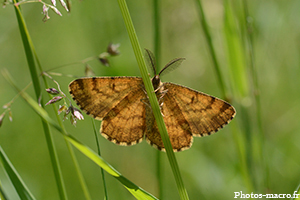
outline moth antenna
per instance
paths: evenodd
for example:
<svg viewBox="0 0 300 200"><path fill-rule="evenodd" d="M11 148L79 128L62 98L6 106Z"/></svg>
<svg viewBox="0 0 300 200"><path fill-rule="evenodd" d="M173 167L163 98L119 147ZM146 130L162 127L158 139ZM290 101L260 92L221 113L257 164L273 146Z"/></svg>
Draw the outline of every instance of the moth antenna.
<svg viewBox="0 0 300 200"><path fill-rule="evenodd" d="M145 59L148 66L148 68L150 68L154 75L157 75L156 70L156 62L154 54L149 50L145 48Z"/></svg>
<svg viewBox="0 0 300 200"><path fill-rule="evenodd" d="M185 59L186 58L177 58L170 61L170 62L166 64L164 68L160 71L158 75L161 76L162 76L162 75L174 70L180 66L181 64Z"/></svg>

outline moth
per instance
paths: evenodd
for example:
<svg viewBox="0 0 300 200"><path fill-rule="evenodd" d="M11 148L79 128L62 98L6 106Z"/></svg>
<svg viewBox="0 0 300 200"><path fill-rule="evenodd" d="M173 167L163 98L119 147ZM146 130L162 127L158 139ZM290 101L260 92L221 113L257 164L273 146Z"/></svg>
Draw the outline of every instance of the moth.
<svg viewBox="0 0 300 200"><path fill-rule="evenodd" d="M87 114L98 120L102 120L100 132L105 138L114 143L125 146L132 145L139 143L144 139L151 145L162 151L166 151L160 135L144 86L142 78L138 77L104 77L82 78L72 81L69 85L69 91L72 97L79 107ZM187 87L168 82L162 83L159 77L166 72L172 70L180 65L184 59L178 58L171 61L157 74L155 59L153 53L146 49L145 57L150 64L154 72L154 76L151 80L156 94L172 146L174 152L185 150L191 147L193 140L193 136L206 136L218 131L231 121L234 117L236 112L233 106L226 102L220 99Z"/></svg>

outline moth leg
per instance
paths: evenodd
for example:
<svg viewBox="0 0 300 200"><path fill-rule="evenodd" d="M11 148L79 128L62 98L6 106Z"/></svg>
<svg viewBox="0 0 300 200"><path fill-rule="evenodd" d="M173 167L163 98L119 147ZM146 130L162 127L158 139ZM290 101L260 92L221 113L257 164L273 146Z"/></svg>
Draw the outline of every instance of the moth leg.
<svg viewBox="0 0 300 200"><path fill-rule="evenodd" d="M154 90L155 93L161 89L164 85L165 84L162 84L158 86L157 89Z"/></svg>
<svg viewBox="0 0 300 200"><path fill-rule="evenodd" d="M152 109L150 103L149 105L149 101L148 98L144 98L139 100L144 103L151 111L152 113ZM163 101L160 105L160 110L163 117L164 117L164 115L161 110L163 103Z"/></svg>
<svg viewBox="0 0 300 200"><path fill-rule="evenodd" d="M148 98L143 98L139 100L144 103L144 104L150 108L152 107L150 106Z"/></svg>
<svg viewBox="0 0 300 200"><path fill-rule="evenodd" d="M147 98L143 98L139 100L142 102L151 109L151 113L152 111L152 110L151 106L149 102L149 98L145 89L144 85L140 85L145 94L146 94ZM167 92L168 90L167 89L159 93L161 95L158 100L158 101L160 108L161 113L164 118L164 115L161 110L161 109L163 105L163 97ZM158 87L154 92L155 92L163 86L164 85L162 85Z"/></svg>
<svg viewBox="0 0 300 200"><path fill-rule="evenodd" d="M140 84L140 86L145 94L147 95L147 93L143 84Z"/></svg>
<svg viewBox="0 0 300 200"><path fill-rule="evenodd" d="M162 107L164 102L163 103L163 98L166 94L168 90L168 89L164 90L158 94L160 94L160 96L158 100L160 105L160 107Z"/></svg>
<svg viewBox="0 0 300 200"><path fill-rule="evenodd" d="M146 98L143 98L139 100L142 102L151 109L151 107L149 103L149 99L147 95L147 93L145 89L144 85L141 84L140 86L145 94L146 94Z"/></svg>

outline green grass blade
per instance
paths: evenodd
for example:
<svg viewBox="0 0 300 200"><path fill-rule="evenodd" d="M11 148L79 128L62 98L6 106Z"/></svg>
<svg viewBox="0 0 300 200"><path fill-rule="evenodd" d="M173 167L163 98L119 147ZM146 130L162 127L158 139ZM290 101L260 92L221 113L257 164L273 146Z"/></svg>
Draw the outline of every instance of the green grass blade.
<svg viewBox="0 0 300 200"><path fill-rule="evenodd" d="M154 25L154 53L156 60L156 70L157 72L161 70L157 68L160 66L161 66L161 42L160 15L161 1L159 0L153 0L153 11L154 19L153 17ZM163 173L162 157L162 153L159 151L157 151L156 156L156 175L158 182L157 186L159 189L158 196L159 198L163 198L164 194L163 191L164 191L163 187L164 188L162 183L163 179L162 173Z"/></svg>
<svg viewBox="0 0 300 200"><path fill-rule="evenodd" d="M234 14L230 4L232 3L227 0L224 1L225 15L225 25L224 29L227 46L227 51L228 63L230 75L231 84L236 97L246 97L249 93L248 85L247 81L248 79L246 75L246 65L245 54L241 35L236 27L236 22L234 18Z"/></svg>
<svg viewBox="0 0 300 200"><path fill-rule="evenodd" d="M71 144L65 139L67 147L69 151L71 157L74 164L75 169L79 180L79 182L82 188L83 193L85 197L85 200L91 200L91 196L90 196L88 188L85 181L84 177L82 173L78 162L74 151Z"/></svg>
<svg viewBox="0 0 300 200"><path fill-rule="evenodd" d="M52 126L58 130L58 131L63 132L63 129L53 120L52 119L44 109L38 105L36 101L31 98L28 94L23 92L19 89L18 89L9 73L8 74L7 70L3 70L2 73L4 77L20 94L23 99L33 108L42 119L45 134L47 143L48 145L50 156L52 163L54 171L55 176L58 186L57 186L59 191L60 199L67 199L65 189L62 178L58 160L56 153L48 124L52 125Z"/></svg>
<svg viewBox="0 0 300 200"><path fill-rule="evenodd" d="M17 19L18 23L19 29L21 36L27 61L29 67L32 80L34 88L35 93L37 98L39 98L41 90L41 89L37 73L35 63L34 58L30 44L32 43L30 38L29 35L28 30L26 26L25 21L21 13L20 8L21 7L15 6L14 6ZM14 0L14 4L15 3L17 2Z"/></svg>
<svg viewBox="0 0 300 200"><path fill-rule="evenodd" d="M212 59L215 71L217 76L217 80L219 84L219 88L221 89L222 95L225 99L228 99L226 88L223 78L220 68L217 58L215 50L213 44L212 39L207 22L206 17L204 13L202 5L201 0L195 0L195 5L196 3L198 13L202 28L203 31L207 42L210 53L210 54L212 57Z"/></svg>
<svg viewBox="0 0 300 200"><path fill-rule="evenodd" d="M63 132L62 128L53 120L43 108L39 106L39 104L26 93L21 91L16 85L14 81L9 73L6 69L3 69L2 72L3 77L8 81L11 86L18 91L23 99L36 111L38 115L42 117L43 120L50 124L60 132Z"/></svg>
<svg viewBox="0 0 300 200"><path fill-rule="evenodd" d="M20 8L19 6L15 6L15 10L18 22L20 32L26 56L29 69L34 87L36 98L37 100L40 96L41 90L41 88L38 76L36 69L35 61L32 48L33 46L28 30L26 26L25 21L21 13ZM42 123L46 140L49 152L52 165L59 194L61 200L67 199L66 191L65 188L59 164L59 162L56 151L54 147L52 136L50 131L49 126L46 122L47 121L42 121ZM43 102L41 101L42 106L43 106ZM14 0L14 3L16 3L16 0ZM39 114L43 114L45 113L41 113ZM48 120L51 121L51 119Z"/></svg>
<svg viewBox="0 0 300 200"><path fill-rule="evenodd" d="M300 198L300 183L297 188L294 192L291 198L291 200L299 200Z"/></svg>
<svg viewBox="0 0 300 200"><path fill-rule="evenodd" d="M17 171L12 164L6 155L4 151L0 145L0 160L5 169L5 170L16 190L19 196L22 200L33 200L35 199L21 178Z"/></svg>
<svg viewBox="0 0 300 200"><path fill-rule="evenodd" d="M254 29L253 25L252 20L249 20L250 16L249 14L247 0L243 1L244 14L243 18L245 33L246 31L245 37L247 41L247 48L249 56L249 64L251 72L251 76L253 85L253 93L255 101L256 115L256 121L258 129L257 133L253 134L257 139L256 152L253 157L256 162L255 165L260 166L263 172L261 175L264 176L262 185L258 185L258 188L270 188L269 177L270 172L269 171L268 161L266 161L266 157L268 157L264 148L265 140L265 133L263 129L263 125L262 110L260 92L260 88L257 74L258 74L255 60L254 51L253 31Z"/></svg>
<svg viewBox="0 0 300 200"><path fill-rule="evenodd" d="M71 143L80 151L98 165L98 166L102 167L105 171L114 177L123 184L124 187L134 196L138 199L146 199L144 200L150 199L148 200L154 199L158 199L153 196L127 179L123 176L116 170L110 165L101 157L96 153L93 151L88 147L82 144L74 138L70 136L65 135L64 137Z"/></svg>
<svg viewBox="0 0 300 200"><path fill-rule="evenodd" d="M51 125L62 134L67 141L73 144L76 148L93 161L99 166L101 167L107 172L113 176L124 185L124 187L138 199L143 199L148 200L157 199L149 193L144 190L136 185L134 184L123 176L106 162L104 159L91 150L91 149L77 141L76 139L72 137L67 135L67 134L55 121L51 119L47 112L41 107L26 93L17 88L17 87L12 79L12 78L8 73L7 71L2 71L3 75L12 86L19 92L21 96L34 110L41 117L48 123Z"/></svg>
<svg viewBox="0 0 300 200"><path fill-rule="evenodd" d="M86 200L90 200L91 198L90 194L83 175L78 162L76 156L72 147L67 140L65 140L67 148L69 152L73 163L79 180L82 190ZM55 104L52 104L52 107L57 120L59 125L63 131L64 132L66 132L64 125L61 118L58 113L58 110ZM32 45L32 50L34 54L36 59L37 65L39 68L41 72L42 70L42 68L38 58L34 47ZM45 75L44 76L44 73L42 77L46 88L50 88ZM54 97L48 93L49 99L51 99Z"/></svg>
<svg viewBox="0 0 300 200"><path fill-rule="evenodd" d="M160 5L161 1L159 0L153 0L154 19L154 53L156 60L156 67L160 66L161 47L161 43L160 24ZM157 72L161 70L157 69L156 69Z"/></svg>
<svg viewBox="0 0 300 200"><path fill-rule="evenodd" d="M1 184L1 180L0 182L0 199L3 200L7 200L8 198L6 196ZM0 158L0 160L1 160L1 159Z"/></svg>
<svg viewBox="0 0 300 200"><path fill-rule="evenodd" d="M98 135L95 124L95 120L93 119L92 118L93 129L95 137L96 143L97 143L98 155L101 156L100 145L98 137ZM108 200L108 197L107 188L105 176L103 168L101 168L101 172L103 185L104 188L105 200Z"/></svg>
<svg viewBox="0 0 300 200"><path fill-rule="evenodd" d="M248 79L246 71L246 60L243 41L243 37L241 37L241 33L237 25L234 11L232 7L233 3L230 1L226 0L224 1L225 19L224 26L225 40L227 44L227 53L231 84L231 87L237 102L241 102L243 98L248 97L249 95ZM241 143L235 143L238 147L241 164L241 169L243 176L245 184L249 192L252 192L254 189L254 178L252 159L252 145L253 140L252 139L251 126L249 126L249 118L250 114L248 109L242 104L240 104L238 109L240 110L240 117L243 123L242 128L238 131L234 131L233 134L235 141L239 141ZM233 123L233 127L237 130L235 123Z"/></svg>
<svg viewBox="0 0 300 200"><path fill-rule="evenodd" d="M3 200L8 200L8 199L5 194L1 184L1 181L0 183L0 199Z"/></svg>
<svg viewBox="0 0 300 200"><path fill-rule="evenodd" d="M137 61L147 93L155 119L156 120L161 137L166 150L170 165L174 175L178 190L181 199L189 199L187 192L184 186L183 181L179 169L177 161L174 154L164 121L160 111L160 108L151 82L149 78L147 69L143 55L138 40L125 0L118 0L121 11L125 24L128 33Z"/></svg>
<svg viewBox="0 0 300 200"><path fill-rule="evenodd" d="M91 198L90 194L82 173L76 157L73 149L69 143L65 140L66 141L66 145L71 157L73 163L81 186L86 200L90 200ZM60 127L62 128L65 133L66 131L64 125L62 121L62 120L58 114L58 112L57 108L55 104L52 104L52 107L54 111L56 117ZM33 54L34 52L35 59L37 63L37 66L42 73L43 70L34 47L32 43L30 43ZM45 75L43 75L42 78L44 82L46 88L49 88L49 84L48 83ZM52 99L52 97L48 92L49 99Z"/></svg>

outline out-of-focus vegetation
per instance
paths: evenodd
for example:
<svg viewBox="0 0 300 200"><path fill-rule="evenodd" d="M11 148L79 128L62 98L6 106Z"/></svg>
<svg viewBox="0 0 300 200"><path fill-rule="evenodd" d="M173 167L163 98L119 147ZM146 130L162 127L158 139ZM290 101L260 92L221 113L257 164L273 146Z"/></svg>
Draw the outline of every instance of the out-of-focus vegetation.
<svg viewBox="0 0 300 200"><path fill-rule="evenodd" d="M202 2L217 58L231 102L237 108L237 114L233 122L212 136L201 138L195 138L191 149L176 154L183 179L190 199L233 199L234 192L292 194L300 182L300 144L300 94L299 89L300 63L299 59L300 47L300 2L295 0L285 1L247 1L247 8L249 15L246 19L243 1L237 1L233 4L228 1L215 0ZM109 59L110 67L105 67L96 59L88 62L97 76L141 76L139 71L117 1L73 1L71 13L67 14L62 7L58 6L63 16L59 16L49 10L50 19L46 22L42 22L42 3L21 4L23 14L43 70L47 70L95 56L105 51L109 43L120 43L120 55ZM182 1L175 0L161 2L160 16L161 26L161 65L176 57L186 58L181 67L162 77L162 81L168 81L187 86L220 98L224 98L218 83L209 49L199 20L198 9L194 1ZM0 129L0 145L31 192L37 199L58 199L57 188L40 119L22 98L17 98L11 108L13 121L6 115ZM100 136L100 141L102 157L123 175L136 184L157 197L159 192L156 173L156 150L145 142L131 147L117 146ZM0 69L6 68L16 81L19 88L25 88L31 81L23 46L13 5L8 5L0 11ZM128 1L127 3L141 46L148 49L154 49L153 1ZM69 199L84 199L83 193L63 137L55 129L51 129ZM76 155L92 199L102 199L104 195L100 168L75 149ZM91 117L84 115L85 121L78 121L75 128L68 120L63 121L67 132L97 152ZM75 64L50 71L64 74L52 77L58 81L63 92L68 95L68 84L77 77L84 76L85 64ZM178 192L165 153L161 153L162 165L162 182L163 199L179 199ZM134 199L130 193L116 180L105 174L109 199ZM4 105L13 99L17 92L2 78L0 79L0 106ZM2 166L0 164L0 184L10 199L18 199L17 195L8 179ZM241 64L245 74L241 77L234 77L237 68L230 68L235 63ZM261 114L258 119L255 97L259 95ZM251 63L253 63L258 82L256 89ZM51 105L46 107L46 111L55 119ZM50 99L43 88L43 98L46 103ZM34 97L33 87L31 86L25 91ZM250 56L249 44L253 45L253 57ZM57 86L48 79L52 88ZM96 127L100 129L100 122L96 121ZM237 87L237 83L245 84ZM249 33L253 40L249 40ZM235 88L241 88L242 92Z"/></svg>

